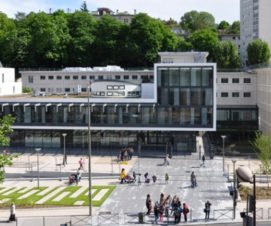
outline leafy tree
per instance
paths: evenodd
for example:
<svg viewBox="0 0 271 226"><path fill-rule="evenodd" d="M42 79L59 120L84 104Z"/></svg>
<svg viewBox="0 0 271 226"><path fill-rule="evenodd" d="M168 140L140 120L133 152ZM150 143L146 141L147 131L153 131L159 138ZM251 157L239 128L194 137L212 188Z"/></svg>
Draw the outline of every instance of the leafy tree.
<svg viewBox="0 0 271 226"><path fill-rule="evenodd" d="M126 39L123 36L122 29L127 26L114 18L110 15L105 15L101 17L101 18L97 23L97 28L95 32L95 40L93 44L93 50L95 53L95 63L101 65L115 64L117 61L118 57L122 57L119 54L118 50L121 45L125 45L126 44L121 42Z"/></svg>
<svg viewBox="0 0 271 226"><path fill-rule="evenodd" d="M66 64L67 58L66 46L69 42L70 38L68 31L67 21L64 11L58 11L50 15L43 12L39 13L32 13L28 14L26 18L22 22L23 26L21 27L28 32L30 36L30 40L28 46L28 55L27 59L29 66L34 67L58 67Z"/></svg>
<svg viewBox="0 0 271 226"><path fill-rule="evenodd" d="M15 119L10 115L6 115L2 118L0 118L0 146L8 146L10 141L9 135L12 133L11 125L14 123ZM0 154L0 182L2 182L4 178L4 174L3 167L7 165L11 165L13 156L3 152L3 153Z"/></svg>
<svg viewBox="0 0 271 226"><path fill-rule="evenodd" d="M81 4L80 10L83 12L89 12L89 10L88 10L86 1L83 1L82 6Z"/></svg>
<svg viewBox="0 0 271 226"><path fill-rule="evenodd" d="M269 172L270 174L271 160L271 136L261 134L260 132L257 132L255 138L253 142L251 142L252 144L255 148L258 154L258 156L262 164L264 172L268 174Z"/></svg>
<svg viewBox="0 0 271 226"><path fill-rule="evenodd" d="M219 30L227 30L230 26L230 24L226 21L224 20L220 22L217 28Z"/></svg>
<svg viewBox="0 0 271 226"><path fill-rule="evenodd" d="M193 33L188 37L188 41L192 44L194 50L197 51L205 51L209 52L208 60L210 61L214 61L215 58L214 53L215 49L219 42L218 35L215 31L209 29L205 29L203 30L197 31Z"/></svg>
<svg viewBox="0 0 271 226"><path fill-rule="evenodd" d="M270 55L270 49L267 43L268 42L263 41L259 39L258 39L251 41L248 45L247 49L248 57L248 65L267 64L269 63Z"/></svg>
<svg viewBox="0 0 271 226"><path fill-rule="evenodd" d="M181 20L180 24L183 29L189 32L192 32L203 29L214 29L215 27L215 19L212 14L211 14L207 12L199 12L194 10L184 14L181 18Z"/></svg>
<svg viewBox="0 0 271 226"><path fill-rule="evenodd" d="M140 66L151 66L154 62L158 60L158 52L162 50L169 50L168 51L176 49L178 44L178 40L174 34L167 28L165 26L162 21L154 19L150 17L146 14L140 13L135 16L132 21L130 27L129 38L130 42L129 46L130 52L130 61L133 62L133 65Z"/></svg>
<svg viewBox="0 0 271 226"><path fill-rule="evenodd" d="M0 58L3 64L5 64L6 65L10 63L6 60L5 54L8 52L3 51L4 48L6 44L6 40L9 33L10 32L14 31L16 29L15 24L12 20L7 17L7 15L1 12L0 13L0 51Z"/></svg>
<svg viewBox="0 0 271 226"><path fill-rule="evenodd" d="M240 34L240 21L234 21L230 27L228 29L227 33L232 34Z"/></svg>
<svg viewBox="0 0 271 226"><path fill-rule="evenodd" d="M178 25L177 21L173 20L175 19L170 18L169 20L163 21L164 24L169 27L173 27Z"/></svg>
<svg viewBox="0 0 271 226"><path fill-rule="evenodd" d="M177 49L179 51L186 52L184 51L189 51L193 50L193 46L190 42L185 40L184 38L180 38L179 41Z"/></svg>
<svg viewBox="0 0 271 226"><path fill-rule="evenodd" d="M95 39L95 34L97 23L93 16L86 12L76 11L75 13L69 14L68 21L69 35L72 36L68 46L69 60L69 65L84 66L91 66L93 57L95 54L93 50L93 43Z"/></svg>
<svg viewBox="0 0 271 226"><path fill-rule="evenodd" d="M214 56L215 54L215 59L219 68L227 69L228 68L239 68L240 66L240 60L238 52L238 50L235 44L229 41L222 41L224 42L219 42L217 46L215 47Z"/></svg>

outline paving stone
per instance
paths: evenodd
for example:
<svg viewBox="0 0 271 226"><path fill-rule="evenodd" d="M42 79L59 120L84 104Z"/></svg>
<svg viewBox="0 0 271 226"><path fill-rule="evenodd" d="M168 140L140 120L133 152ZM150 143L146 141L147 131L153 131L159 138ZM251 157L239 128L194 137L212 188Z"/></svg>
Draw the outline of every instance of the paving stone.
<svg viewBox="0 0 271 226"><path fill-rule="evenodd" d="M43 196L49 192L50 191L54 189L55 188L49 187L47 187L47 188L37 194L39 196Z"/></svg>
<svg viewBox="0 0 271 226"><path fill-rule="evenodd" d="M17 187L17 189L15 186L15 188L8 191L2 194L2 195L6 196L11 194L21 189L21 187Z"/></svg>
<svg viewBox="0 0 271 226"><path fill-rule="evenodd" d="M57 202L61 200L69 194L71 193L69 192L64 192L62 193L52 200L55 202Z"/></svg>
<svg viewBox="0 0 271 226"><path fill-rule="evenodd" d="M109 190L110 189L102 189L97 193L99 194L96 194L94 198L91 200L95 201L99 201Z"/></svg>
<svg viewBox="0 0 271 226"><path fill-rule="evenodd" d="M26 187L24 188L23 188L19 191L17 192L21 194L24 193L33 188L34 187Z"/></svg>
<svg viewBox="0 0 271 226"><path fill-rule="evenodd" d="M18 198L19 199L24 199L30 196L39 191L40 190L33 189L35 190L32 190L23 195Z"/></svg>
<svg viewBox="0 0 271 226"><path fill-rule="evenodd" d="M2 204L7 202L11 199L10 198L6 198L1 200L0 199L0 204Z"/></svg>
<svg viewBox="0 0 271 226"><path fill-rule="evenodd" d="M96 191L97 189L92 189L91 192L92 196ZM85 194L87 197L89 195L89 191L88 190Z"/></svg>
<svg viewBox="0 0 271 226"><path fill-rule="evenodd" d="M85 201L77 201L73 204L76 206L82 206L83 205Z"/></svg>
<svg viewBox="0 0 271 226"><path fill-rule="evenodd" d="M70 198L76 198L77 197L88 188L86 187L81 186L83 187L80 188L71 195Z"/></svg>
<svg viewBox="0 0 271 226"><path fill-rule="evenodd" d="M5 192L11 189L15 189L12 187L13 188L9 187L6 187L0 190L0 194Z"/></svg>
<svg viewBox="0 0 271 226"><path fill-rule="evenodd" d="M51 192L47 195L35 203L38 204L43 204L48 200L60 192L66 188L67 187L58 187L58 188Z"/></svg>

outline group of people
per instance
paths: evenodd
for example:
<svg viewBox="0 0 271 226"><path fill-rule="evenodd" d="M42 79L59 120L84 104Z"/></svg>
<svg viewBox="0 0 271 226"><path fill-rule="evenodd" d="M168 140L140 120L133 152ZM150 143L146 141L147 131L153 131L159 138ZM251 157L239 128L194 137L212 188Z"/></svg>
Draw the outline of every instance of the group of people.
<svg viewBox="0 0 271 226"><path fill-rule="evenodd" d="M182 204L179 198L180 197L174 196L173 199L170 195L166 196L165 194L161 193L160 196L160 200L155 202L154 207L153 207L151 198L149 194L147 195L146 202L147 213L145 214L149 215L153 210L154 214L154 223L158 224L158 220L163 223L163 216L168 217L173 216L175 224L177 224L181 221L181 217L183 214L184 218L184 222L187 222L187 216L189 212L189 208L187 204L185 202L183 203Z"/></svg>
<svg viewBox="0 0 271 226"><path fill-rule="evenodd" d="M121 149L120 152L119 157L120 161L124 161L131 160L133 156L134 151L133 147L125 147Z"/></svg>
<svg viewBox="0 0 271 226"><path fill-rule="evenodd" d="M153 210L154 216L154 223L158 225L158 221L163 222L164 215L166 217L170 217L170 216L174 217L174 223L177 224L181 222L181 218L183 214L184 220L184 222L187 222L187 218L190 211L187 203L183 202L182 204L179 197L175 195L173 198L169 195L167 196L161 192L160 196L160 200L155 202L154 207L152 201L150 194L147 194L146 201L146 205L147 211L146 215L150 215ZM205 204L204 213L205 211L205 219L208 220L210 214L211 204L208 200Z"/></svg>
<svg viewBox="0 0 271 226"><path fill-rule="evenodd" d="M134 170L131 177L129 174L127 174L124 168L121 169L119 180L120 178L120 183L129 183L127 184L133 183L137 181L137 175L138 177L138 182L141 183L140 178L141 174L136 174ZM157 180L158 179L156 175L152 175L152 176L150 180L149 174L147 171L144 175L144 182L147 183L151 183L151 180L152 179L153 184L155 184ZM165 184L168 184L169 180L170 177L169 177L168 173L165 173Z"/></svg>

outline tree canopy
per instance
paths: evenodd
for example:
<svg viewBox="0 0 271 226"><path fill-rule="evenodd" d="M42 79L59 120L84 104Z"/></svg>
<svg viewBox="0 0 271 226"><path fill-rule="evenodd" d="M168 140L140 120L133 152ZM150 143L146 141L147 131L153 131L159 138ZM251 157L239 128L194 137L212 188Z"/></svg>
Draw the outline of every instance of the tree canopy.
<svg viewBox="0 0 271 226"><path fill-rule="evenodd" d="M215 49L219 42L218 35L215 31L208 29L203 29L205 30L200 30L193 33L188 37L188 41L192 44L194 50L197 51L205 51L209 52L208 60L212 61L215 59L214 54Z"/></svg>
<svg viewBox="0 0 271 226"><path fill-rule="evenodd" d="M207 60L211 61L215 60L213 51L218 41L217 37L218 33L213 16L206 12L191 11L183 15L180 25L172 19L164 21L150 17L146 14L140 13L134 16L130 25L124 24L111 15L100 16L96 18L87 11L86 3L83 3L80 9L72 13L66 13L62 10L58 10L52 13L39 12L26 14L22 12L18 12L15 19L10 19L4 14L0 12L0 59L4 66L20 68L27 67L25 68L49 67L60 68L68 66L80 66L84 67L111 64L115 64L124 67L148 67L158 60L158 51L189 51L194 50L211 52ZM176 35L171 29L181 26L190 35L181 37ZM236 22L227 28L227 33L239 31L240 24ZM229 24L225 21L223 21L218 25L226 29Z"/></svg>
<svg viewBox="0 0 271 226"><path fill-rule="evenodd" d="M228 41L224 41L218 43L214 50L214 56L217 63L218 68L228 69L231 68L239 68L240 66L240 60L237 47L232 42Z"/></svg>
<svg viewBox="0 0 271 226"><path fill-rule="evenodd" d="M3 146L8 146L10 142L10 137L9 137L13 130L11 129L11 125L14 123L15 119L10 115L6 115L2 118L0 118L0 147ZM4 174L3 167L7 165L11 165L12 163L12 161L13 155L8 155L4 150L3 153L0 153L0 182L2 182L4 178Z"/></svg>
<svg viewBox="0 0 271 226"><path fill-rule="evenodd" d="M261 134L260 132L257 132L255 137L254 141L251 142L258 154L258 156L262 164L263 169L266 174L270 173L271 165L271 136Z"/></svg>
<svg viewBox="0 0 271 226"><path fill-rule="evenodd" d="M267 43L267 42L260 40L261 39L257 39L252 41L248 44L247 50L248 56L248 65L266 64L269 62L270 58L270 49Z"/></svg>
<svg viewBox="0 0 271 226"><path fill-rule="evenodd" d="M207 12L199 12L194 10L184 14L181 18L181 20L180 24L183 29L189 32L192 32L203 29L214 29L215 27L215 19L212 14L211 14Z"/></svg>

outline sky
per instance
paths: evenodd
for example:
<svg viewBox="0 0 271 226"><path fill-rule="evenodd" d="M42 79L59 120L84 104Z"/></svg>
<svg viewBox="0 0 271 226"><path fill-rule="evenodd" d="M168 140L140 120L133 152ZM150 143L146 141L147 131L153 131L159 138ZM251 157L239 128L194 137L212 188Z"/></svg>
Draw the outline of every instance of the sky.
<svg viewBox="0 0 271 226"><path fill-rule="evenodd" d="M187 12L192 10L209 12L215 17L216 23L226 20L230 23L240 19L240 0L86 0L87 6L90 11L94 11L100 7L107 7L114 11L118 10L120 12L126 11L129 13L133 14L135 9L137 13L141 12L148 13L151 17L163 19L167 20L167 19L171 18L179 22L181 17ZM18 11L28 13L32 11L37 12L42 11L49 12L49 10L55 11L61 9L65 11L70 10L71 13L79 9L84 0L0 0L0 11L13 18Z"/></svg>

